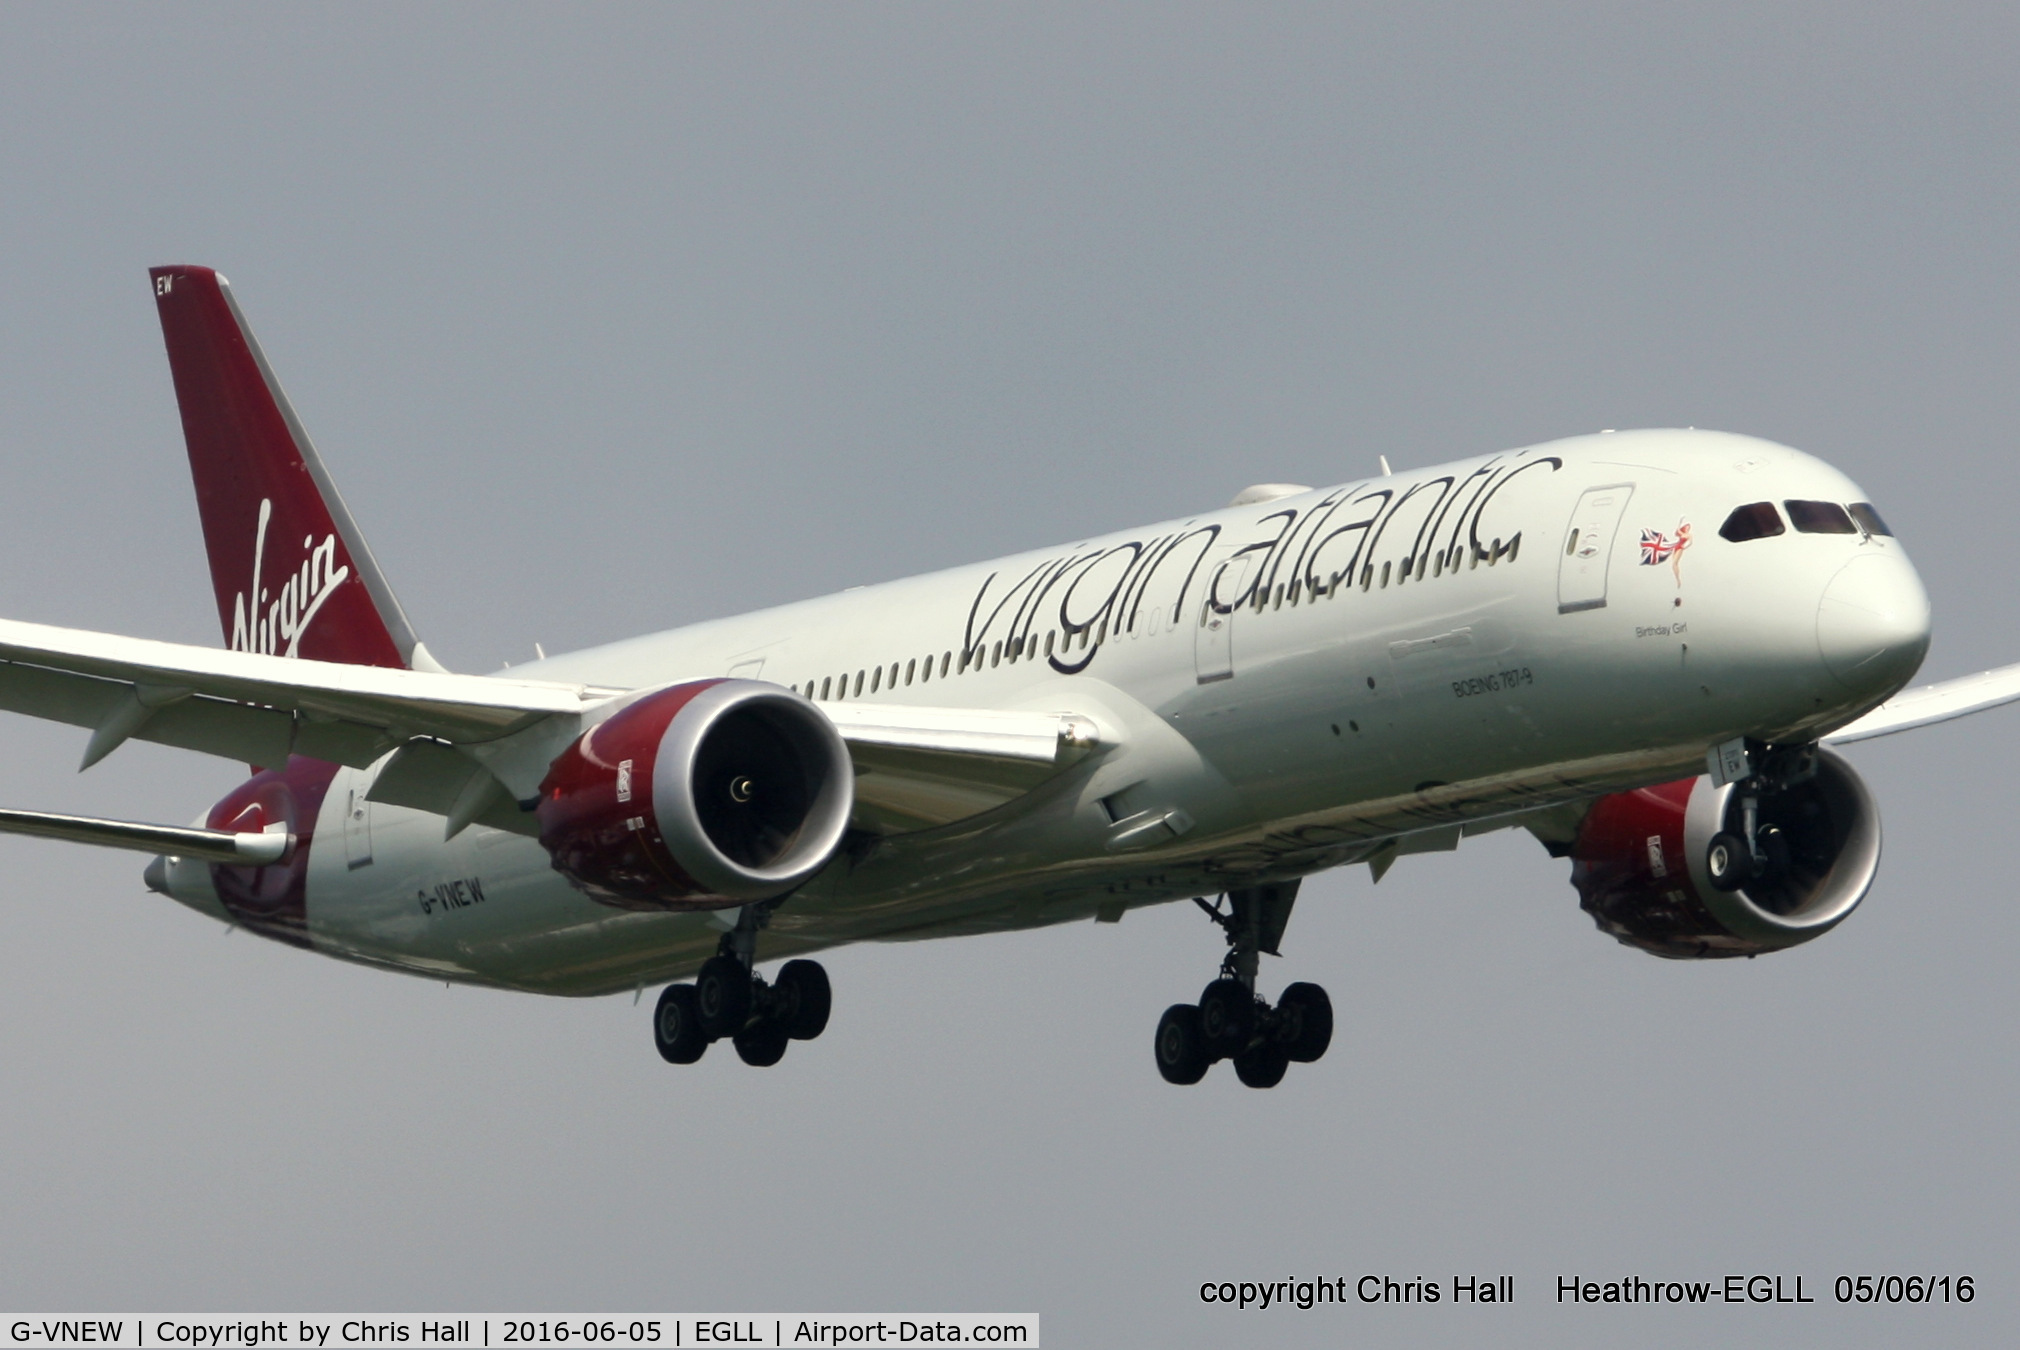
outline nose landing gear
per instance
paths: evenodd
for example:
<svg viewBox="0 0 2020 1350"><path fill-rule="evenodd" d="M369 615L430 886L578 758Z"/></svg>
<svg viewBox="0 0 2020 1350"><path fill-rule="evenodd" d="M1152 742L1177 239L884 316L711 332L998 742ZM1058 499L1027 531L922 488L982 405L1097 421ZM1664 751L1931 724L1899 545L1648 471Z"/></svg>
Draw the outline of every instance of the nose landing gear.
<svg viewBox="0 0 2020 1350"><path fill-rule="evenodd" d="M730 1039L745 1063L759 1068L778 1064L791 1040L812 1040L825 1031L831 1008L831 987L821 964L804 958L786 962L771 983L753 969L756 935L769 918L769 906L749 905L741 910L736 928L723 937L717 954L702 965L694 984L670 985L659 998L653 1020L655 1045L664 1060L678 1064L696 1063L715 1040Z"/></svg>
<svg viewBox="0 0 2020 1350"><path fill-rule="evenodd" d="M1815 745L1769 746L1748 743L1748 758L1759 766L1750 776L1735 782L1741 810L1740 830L1721 830L1708 842L1705 860L1706 875L1711 885L1721 892L1734 892L1753 884L1772 888L1787 875L1791 854L1789 842L1781 827L1760 820L1762 801L1815 777L1816 771Z"/></svg>
<svg viewBox="0 0 2020 1350"><path fill-rule="evenodd" d="M1274 1007L1255 992L1259 952L1276 953L1297 893L1298 881L1227 892L1227 909L1195 900L1224 932L1229 948L1219 976L1205 988L1198 1003L1173 1005L1160 1019L1153 1046L1160 1074L1169 1082L1183 1086L1199 1082L1217 1059L1232 1059L1238 1079L1251 1088L1270 1088L1281 1081L1291 1062L1314 1062L1326 1052L1333 1032L1333 1013L1324 988L1304 981L1287 986Z"/></svg>

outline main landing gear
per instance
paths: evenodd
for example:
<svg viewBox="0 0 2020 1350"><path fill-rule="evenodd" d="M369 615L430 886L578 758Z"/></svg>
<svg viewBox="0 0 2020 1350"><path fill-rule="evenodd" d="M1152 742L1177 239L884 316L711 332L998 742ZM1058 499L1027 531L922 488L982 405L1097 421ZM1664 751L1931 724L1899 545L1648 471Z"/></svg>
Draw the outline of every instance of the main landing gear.
<svg viewBox="0 0 2020 1350"><path fill-rule="evenodd" d="M830 1018L831 994L827 973L818 962L804 959L789 960L769 983L752 968L757 934L769 918L769 907L749 904L741 910L736 928L722 938L717 955L704 962L693 984L670 985L659 998L653 1018L654 1041L662 1059L682 1065L698 1061L712 1042L728 1037L746 1064L765 1068L780 1062L790 1040L812 1040L821 1034Z"/></svg>
<svg viewBox="0 0 2020 1350"><path fill-rule="evenodd" d="M1227 891L1227 909L1195 901L1224 931L1229 949L1219 976L1205 988L1198 1003L1173 1005L1158 1023L1154 1046L1158 1069L1166 1081L1184 1086L1199 1082L1217 1059L1232 1059L1238 1079L1251 1088L1271 1088L1281 1081L1291 1062L1314 1062L1324 1055L1332 1037L1333 1015L1329 997L1320 985L1302 982L1287 986L1274 1008L1254 991L1259 952L1276 953L1300 883L1294 882Z"/></svg>

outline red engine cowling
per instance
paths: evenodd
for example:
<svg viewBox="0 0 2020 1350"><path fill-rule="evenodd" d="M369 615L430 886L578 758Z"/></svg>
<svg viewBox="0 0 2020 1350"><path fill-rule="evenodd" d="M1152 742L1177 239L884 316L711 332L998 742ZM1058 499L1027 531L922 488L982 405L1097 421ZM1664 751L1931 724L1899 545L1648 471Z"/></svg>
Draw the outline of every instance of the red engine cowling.
<svg viewBox="0 0 2020 1350"><path fill-rule="evenodd" d="M775 685L734 679L698 681L664 688L637 699L581 736L555 759L542 783L536 818L554 866L593 898L619 908L656 911L718 909L780 896L816 874L843 839L853 803L853 764L834 725L806 700Z"/></svg>
<svg viewBox="0 0 2020 1350"><path fill-rule="evenodd" d="M1740 803L1732 786L1717 788L1704 776L1600 798L1583 818L1573 850L1573 883L1597 925L1623 943L1669 958L1698 959L1756 955L1806 942L1835 926L1861 902L1876 875L1881 841L1877 808L1865 785L1842 758L1820 749L1814 777L1761 799L1759 822L1779 828L1789 847L1789 862L1777 877L1726 893L1711 887L1706 872L1706 853L1713 834L1741 828Z"/></svg>

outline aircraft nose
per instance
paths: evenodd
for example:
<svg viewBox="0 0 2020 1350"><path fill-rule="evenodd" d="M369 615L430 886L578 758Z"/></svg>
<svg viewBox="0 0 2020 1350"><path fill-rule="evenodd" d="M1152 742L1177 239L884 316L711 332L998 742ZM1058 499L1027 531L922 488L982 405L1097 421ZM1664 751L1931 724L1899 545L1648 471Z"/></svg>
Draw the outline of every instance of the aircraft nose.
<svg viewBox="0 0 2020 1350"><path fill-rule="evenodd" d="M1904 557L1891 553L1866 553L1843 565L1826 587L1817 612L1817 642L1824 664L1841 683L1856 693L1872 696L1890 694L1914 675L1926 653L1930 634L1930 606L1919 576Z"/></svg>

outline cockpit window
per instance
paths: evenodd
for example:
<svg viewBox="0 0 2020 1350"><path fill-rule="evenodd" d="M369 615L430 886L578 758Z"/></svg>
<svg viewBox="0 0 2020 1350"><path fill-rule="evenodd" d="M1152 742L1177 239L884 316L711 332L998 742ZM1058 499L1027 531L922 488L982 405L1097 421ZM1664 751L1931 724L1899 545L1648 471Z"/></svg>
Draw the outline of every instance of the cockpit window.
<svg viewBox="0 0 2020 1350"><path fill-rule="evenodd" d="M1857 502L1850 505L1849 510L1852 517L1870 535L1886 537L1892 537L1893 533L1870 502Z"/></svg>
<svg viewBox="0 0 2020 1350"><path fill-rule="evenodd" d="M1720 536L1732 542L1739 542L1780 535L1785 532L1783 522L1773 503L1764 501L1738 507L1729 516L1719 530Z"/></svg>
<svg viewBox="0 0 2020 1350"><path fill-rule="evenodd" d="M1833 502L1790 500L1785 502L1791 521L1798 532L1820 534L1853 534L1859 532L1843 506Z"/></svg>

